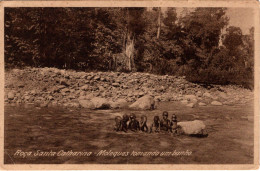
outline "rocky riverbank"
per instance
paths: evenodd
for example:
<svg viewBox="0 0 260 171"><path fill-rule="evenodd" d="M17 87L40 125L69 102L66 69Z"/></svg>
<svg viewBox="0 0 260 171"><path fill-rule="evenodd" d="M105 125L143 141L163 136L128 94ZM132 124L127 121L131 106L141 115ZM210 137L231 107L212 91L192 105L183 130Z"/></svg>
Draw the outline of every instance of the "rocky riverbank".
<svg viewBox="0 0 260 171"><path fill-rule="evenodd" d="M151 109L156 107L156 103L166 101L180 101L188 107L194 107L210 105L230 105L243 104L252 100L254 95L252 91L238 86L228 86L212 85L208 86L196 84L186 81L184 77L178 77L166 75L162 76L145 73L95 72L79 72L66 70L62 70L54 68L28 68L24 69L13 69L5 72L5 104L33 104L40 107L56 106L79 107L94 109L109 108L119 108L130 107L141 109Z"/></svg>

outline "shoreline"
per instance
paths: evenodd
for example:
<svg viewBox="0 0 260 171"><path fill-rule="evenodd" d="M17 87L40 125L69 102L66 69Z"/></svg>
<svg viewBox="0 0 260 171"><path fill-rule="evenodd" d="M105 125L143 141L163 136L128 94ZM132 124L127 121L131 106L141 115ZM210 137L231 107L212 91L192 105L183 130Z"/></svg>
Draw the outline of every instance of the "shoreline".
<svg viewBox="0 0 260 171"><path fill-rule="evenodd" d="M12 69L5 72L5 105L10 104L33 104L37 107L59 106L70 107L80 107L94 109L99 109L89 105L82 104L92 102L96 100L99 106L107 103L106 108L112 109L121 108L127 108L129 104L133 103L145 96L149 96L156 102L165 102L178 101L184 104L188 107L206 106L211 105L217 106L228 105L243 104L253 99L253 91L241 87L236 85L211 85L211 87L203 87L202 85L193 83L186 81L184 77L180 77L165 75L157 75L146 73L141 73L137 72L133 73L107 72L79 72L68 70L62 70L55 68L27 68L25 69Z"/></svg>

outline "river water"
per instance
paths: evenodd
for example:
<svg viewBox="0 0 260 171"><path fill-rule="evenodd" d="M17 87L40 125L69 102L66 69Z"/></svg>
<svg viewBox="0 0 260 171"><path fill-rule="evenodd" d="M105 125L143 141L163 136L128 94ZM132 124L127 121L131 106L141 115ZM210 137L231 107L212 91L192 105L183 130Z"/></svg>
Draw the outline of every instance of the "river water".
<svg viewBox="0 0 260 171"><path fill-rule="evenodd" d="M31 163L35 164L42 163L48 164L75 163L105 163L109 164L118 163L161 163L192 164L196 163L203 164L239 164L253 163L253 142L254 138L253 103L230 106L208 106L192 108L188 108L184 105L178 102L160 103L158 110L151 111L108 110L89 110L78 108L69 108L55 107L41 108L28 105L18 106L5 105L4 130L4 163L11 164ZM177 136L167 133L154 133L150 134L140 132L136 133L130 132L125 133L113 131L114 123L114 117L118 115L135 113L139 119L142 114L148 115L148 125L154 116L159 115L166 109L170 115L176 113L179 121L195 120L196 119L203 120L206 125L209 136L205 138L190 137L185 135ZM135 154L142 154L145 152L159 152L158 156L132 156ZM79 152L84 153L84 156L70 156L69 152ZM41 156L42 152L46 152L47 156ZM51 152L57 153L51 157ZM165 155L168 151L170 155ZM120 156L112 156L116 154Z"/></svg>

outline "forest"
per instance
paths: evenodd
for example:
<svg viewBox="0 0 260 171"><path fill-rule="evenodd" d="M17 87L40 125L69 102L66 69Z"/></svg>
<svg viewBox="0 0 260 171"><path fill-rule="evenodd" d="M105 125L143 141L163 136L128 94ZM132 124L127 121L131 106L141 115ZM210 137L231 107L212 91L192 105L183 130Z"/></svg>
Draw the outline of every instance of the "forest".
<svg viewBox="0 0 260 171"><path fill-rule="evenodd" d="M253 89L254 83L254 27L250 28L249 34L243 34L241 28L229 25L229 19L226 13L227 8L184 8L179 14L176 8L163 8L159 7L149 8L91 8L60 8L35 7L33 8L5 8L5 54L5 68L42 67L54 67L62 69L71 69L79 71L108 71L131 72L145 72L162 75L164 74L180 76L185 76L187 80L196 83L225 85L230 84L240 85L246 88Z"/></svg>

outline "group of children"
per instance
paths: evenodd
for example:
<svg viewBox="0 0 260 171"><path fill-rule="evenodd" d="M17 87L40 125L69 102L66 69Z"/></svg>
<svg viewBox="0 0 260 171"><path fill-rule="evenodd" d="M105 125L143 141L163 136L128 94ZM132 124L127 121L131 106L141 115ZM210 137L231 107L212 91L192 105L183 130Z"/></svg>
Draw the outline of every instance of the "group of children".
<svg viewBox="0 0 260 171"><path fill-rule="evenodd" d="M160 117L158 115L154 117L153 123L151 124L150 128L148 128L147 123L147 117L144 115L141 116L141 118L140 122L137 120L135 114L131 113L130 118L127 114L123 115L123 117L117 116L115 119L116 124L114 128L116 132L117 131L122 131L127 132L127 130L131 130L131 131L135 132L139 131L152 133L153 132L159 132L163 131L166 132L177 133L178 132L177 117L175 114L173 114L171 120L168 119L168 113L169 112L165 111L162 113L162 117L164 118L160 119Z"/></svg>

